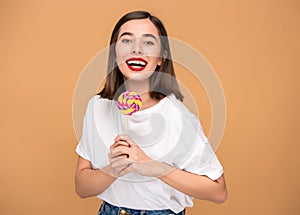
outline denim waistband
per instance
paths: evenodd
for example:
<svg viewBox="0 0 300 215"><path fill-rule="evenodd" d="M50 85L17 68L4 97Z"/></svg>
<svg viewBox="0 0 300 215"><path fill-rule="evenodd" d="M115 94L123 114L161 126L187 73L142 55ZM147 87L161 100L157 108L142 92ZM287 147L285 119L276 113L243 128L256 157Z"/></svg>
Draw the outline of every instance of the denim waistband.
<svg viewBox="0 0 300 215"><path fill-rule="evenodd" d="M160 210L140 210L132 209L124 207L118 207L110 204L106 202L103 202L98 212L98 215L185 215L185 210L182 211L178 213L174 213L174 212L168 209Z"/></svg>

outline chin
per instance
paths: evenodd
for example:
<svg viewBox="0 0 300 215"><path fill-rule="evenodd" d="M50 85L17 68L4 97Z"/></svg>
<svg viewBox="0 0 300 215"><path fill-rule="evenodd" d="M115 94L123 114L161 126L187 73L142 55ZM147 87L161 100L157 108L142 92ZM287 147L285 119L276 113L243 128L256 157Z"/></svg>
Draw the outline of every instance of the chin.
<svg viewBox="0 0 300 215"><path fill-rule="evenodd" d="M143 75L132 75L130 76L125 76L126 80L127 81L142 82L146 81L147 79L148 81L150 76L148 74L147 76Z"/></svg>
<svg viewBox="0 0 300 215"><path fill-rule="evenodd" d="M149 72L142 72L136 73L138 72L130 72L132 71L124 73L123 74L126 80L137 81L142 81L149 80L150 76L154 73L153 71Z"/></svg>

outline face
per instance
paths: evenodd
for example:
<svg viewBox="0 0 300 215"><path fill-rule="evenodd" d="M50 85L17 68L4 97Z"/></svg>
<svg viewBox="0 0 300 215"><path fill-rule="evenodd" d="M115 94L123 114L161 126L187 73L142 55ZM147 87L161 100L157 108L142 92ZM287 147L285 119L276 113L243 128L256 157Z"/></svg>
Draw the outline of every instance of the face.
<svg viewBox="0 0 300 215"><path fill-rule="evenodd" d="M148 79L152 75L155 70L157 66L161 64L160 51L161 46L158 31L154 24L148 19L138 19L136 20L131 20L123 24L120 29L116 46L116 61L120 70L126 79L143 80Z"/></svg>

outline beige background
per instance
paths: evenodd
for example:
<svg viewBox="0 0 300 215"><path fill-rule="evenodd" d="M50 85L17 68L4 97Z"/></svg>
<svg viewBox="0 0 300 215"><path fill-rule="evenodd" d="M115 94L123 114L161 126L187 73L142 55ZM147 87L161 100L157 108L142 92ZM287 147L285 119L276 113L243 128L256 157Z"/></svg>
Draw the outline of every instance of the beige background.
<svg viewBox="0 0 300 215"><path fill-rule="evenodd" d="M74 151L77 141L72 123L72 99L77 80L84 67L97 52L107 46L112 28L117 20L126 12L137 9L146 9L163 20L171 37L180 39L190 44L204 55L215 69L222 83L226 97L227 107L227 124L222 143L218 149L217 153L225 169L229 193L229 199L222 205L196 200L193 208L188 210L188 214L219 214L228 215L237 214L250 215L257 214L280 215L284 214L295 215L300 213L299 198L300 164L298 158L299 148L299 99L300 39L300 4L297 0L235 1L127 1L129 0L105 2L99 0L83 1L32 1L0 1L0 91L1 95L0 118L1 141L0 148L0 193L0 215L18 214L43 215L62 214L96 214L99 204L98 198L80 199L74 191L74 172L77 156ZM199 102L200 117L206 132L209 132L211 115L205 94L200 93ZM182 81L191 81L181 74ZM193 93L198 93L196 86ZM181 68L176 66L180 74Z"/></svg>

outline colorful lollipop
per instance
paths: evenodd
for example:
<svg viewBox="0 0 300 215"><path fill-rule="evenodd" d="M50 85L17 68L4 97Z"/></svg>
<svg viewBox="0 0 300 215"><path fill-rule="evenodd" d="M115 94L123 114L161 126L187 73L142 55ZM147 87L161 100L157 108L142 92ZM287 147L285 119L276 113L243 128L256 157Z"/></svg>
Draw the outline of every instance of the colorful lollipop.
<svg viewBox="0 0 300 215"><path fill-rule="evenodd" d="M126 91L121 94L118 99L118 107L121 113L125 115L129 115L129 116L136 112L140 110L142 106L142 100L139 94L135 92L131 91Z"/></svg>

